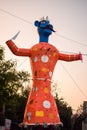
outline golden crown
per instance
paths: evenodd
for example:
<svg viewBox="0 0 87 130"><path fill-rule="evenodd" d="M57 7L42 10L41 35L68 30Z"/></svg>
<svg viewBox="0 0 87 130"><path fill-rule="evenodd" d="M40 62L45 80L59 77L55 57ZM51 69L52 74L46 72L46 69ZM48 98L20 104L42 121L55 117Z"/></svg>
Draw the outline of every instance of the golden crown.
<svg viewBox="0 0 87 130"><path fill-rule="evenodd" d="M47 18L43 17L39 20L41 21L45 20L48 21L49 21L48 16L45 17Z"/></svg>

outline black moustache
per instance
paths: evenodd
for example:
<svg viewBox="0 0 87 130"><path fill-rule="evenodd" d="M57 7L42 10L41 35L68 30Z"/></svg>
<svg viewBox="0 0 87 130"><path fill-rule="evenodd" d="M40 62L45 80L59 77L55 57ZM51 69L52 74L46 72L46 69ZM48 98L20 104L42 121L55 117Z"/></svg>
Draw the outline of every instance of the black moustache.
<svg viewBox="0 0 87 130"><path fill-rule="evenodd" d="M44 27L44 29L49 29L54 32L57 32L55 30L48 25L49 26Z"/></svg>

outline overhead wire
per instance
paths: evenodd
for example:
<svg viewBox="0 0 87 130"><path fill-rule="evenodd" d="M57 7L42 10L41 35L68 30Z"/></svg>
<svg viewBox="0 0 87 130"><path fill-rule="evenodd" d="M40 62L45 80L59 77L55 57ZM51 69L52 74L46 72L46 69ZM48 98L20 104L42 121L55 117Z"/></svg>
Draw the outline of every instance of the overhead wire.
<svg viewBox="0 0 87 130"><path fill-rule="evenodd" d="M67 71L67 73L74 83L79 90L82 95L86 98L87 98L87 97L80 87L79 86L75 80L70 73L61 62L59 62L65 71L66 73Z"/></svg>
<svg viewBox="0 0 87 130"><path fill-rule="evenodd" d="M32 24L33 24L33 23L27 20L25 20L25 19L13 14L5 10L0 8L0 11L5 13L6 14L7 14L20 20L27 23Z"/></svg>
<svg viewBox="0 0 87 130"><path fill-rule="evenodd" d="M5 10L0 8L0 11L5 13L20 20L22 21L30 24L33 25L33 23L27 20L25 20L25 19L11 13ZM87 46L87 44L74 40L70 38L64 36L58 33L55 33L56 35L63 38L67 40L69 40L73 42L83 46Z"/></svg>
<svg viewBox="0 0 87 130"><path fill-rule="evenodd" d="M59 52L66 53L71 54L69 53L74 54L78 54L74 52L73 52L61 51ZM84 56L87 56L87 54L85 53L80 53Z"/></svg>
<svg viewBox="0 0 87 130"><path fill-rule="evenodd" d="M74 40L70 38L66 37L65 36L58 33L54 33L59 37L59 36L65 39L73 42L78 44L82 46L87 46L87 44Z"/></svg>
<svg viewBox="0 0 87 130"><path fill-rule="evenodd" d="M0 8L0 11L5 13L20 20L29 24L33 25L33 23L27 20L25 20L25 19L15 15L5 10ZM80 88L78 84L76 82L72 76L63 65L64 64L61 64L64 69L68 74L73 81L74 83L77 87L81 93L86 99L87 97L84 93ZM55 33L57 34L56 35L63 38L67 40L69 40L83 46L87 46L87 45L83 43L72 39L64 36L60 34ZM81 55L87 56L87 54L83 54ZM65 52L68 53L73 53L71 52ZM23 61L23 62L24 63L26 60ZM21 63L22 64L18 66L20 66L23 64ZM62 52L64 52L63 50Z"/></svg>
<svg viewBox="0 0 87 130"><path fill-rule="evenodd" d="M24 59L18 67L18 68L22 66L21 65L27 61L28 59L29 58L25 59Z"/></svg>

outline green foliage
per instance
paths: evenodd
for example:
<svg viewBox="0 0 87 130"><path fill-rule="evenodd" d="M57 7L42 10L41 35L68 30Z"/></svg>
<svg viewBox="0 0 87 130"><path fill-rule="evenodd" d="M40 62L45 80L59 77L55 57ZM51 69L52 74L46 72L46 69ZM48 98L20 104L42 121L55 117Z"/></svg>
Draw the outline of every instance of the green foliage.
<svg viewBox="0 0 87 130"><path fill-rule="evenodd" d="M4 55L4 50L1 46L0 51L0 122L2 122L4 118L8 118L17 123L22 122L23 118L24 111L28 95L30 91L30 81L29 83L30 74L27 72L21 71L17 71L16 68L16 62L11 60L6 61ZM68 106L68 104L61 98L60 100L59 98L56 90L55 87L57 84L55 84L54 87L55 100L58 107L59 112L61 120L62 121L64 126L63 129L71 130L71 120L72 110L70 106Z"/></svg>
<svg viewBox="0 0 87 130"><path fill-rule="evenodd" d="M85 122L87 119L87 113L84 111L83 106L84 105L80 105L77 110L75 114L74 114L72 118L73 124L73 130L79 130L77 129L82 130L82 124L83 120Z"/></svg>
<svg viewBox="0 0 87 130"><path fill-rule="evenodd" d="M30 74L28 72L22 71L17 71L16 68L16 61L8 60L6 62L4 55L4 51L3 47L0 47L0 120L4 120L2 119L7 118L14 120L13 121L17 120L15 121L21 120L23 119L23 115L25 106L29 91L30 91L29 84L30 86L29 77L30 79Z"/></svg>
<svg viewBox="0 0 87 130"><path fill-rule="evenodd" d="M58 109L61 121L63 124L63 126L62 130L71 130L72 125L71 124L72 108L62 99L64 98L60 98L60 100L57 93L55 95L55 99Z"/></svg>
<svg viewBox="0 0 87 130"><path fill-rule="evenodd" d="M1 61L4 57L4 49L1 45L0 47L0 59Z"/></svg>

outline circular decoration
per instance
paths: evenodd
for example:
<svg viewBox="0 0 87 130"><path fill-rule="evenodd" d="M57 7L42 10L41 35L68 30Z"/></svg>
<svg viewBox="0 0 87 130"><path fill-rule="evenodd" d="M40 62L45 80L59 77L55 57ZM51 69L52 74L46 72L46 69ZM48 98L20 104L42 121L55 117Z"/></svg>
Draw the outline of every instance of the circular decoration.
<svg viewBox="0 0 87 130"><path fill-rule="evenodd" d="M50 77L52 77L52 71L50 71L49 74Z"/></svg>
<svg viewBox="0 0 87 130"><path fill-rule="evenodd" d="M50 102L48 100L44 100L46 101L43 101L43 104L44 108L50 108L51 106Z"/></svg>
<svg viewBox="0 0 87 130"><path fill-rule="evenodd" d="M48 62L49 58L47 55L43 55L41 58L41 61L45 63Z"/></svg>
<svg viewBox="0 0 87 130"><path fill-rule="evenodd" d="M33 60L35 61L33 62L37 62L38 58L35 56Z"/></svg>

